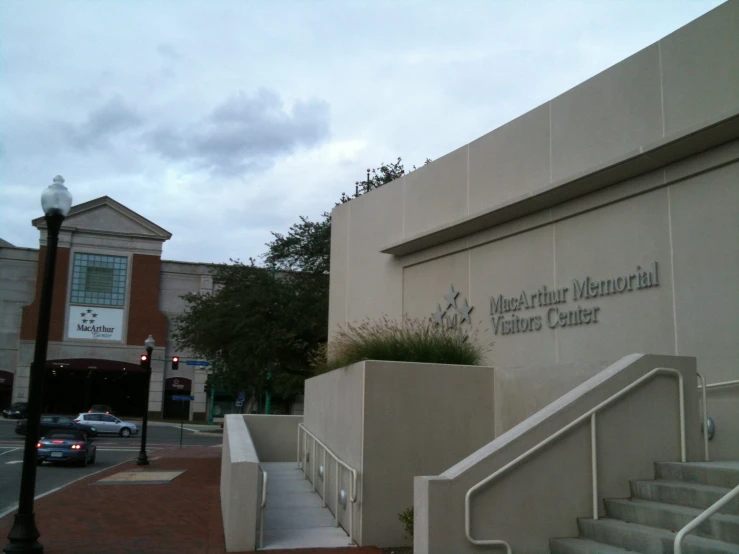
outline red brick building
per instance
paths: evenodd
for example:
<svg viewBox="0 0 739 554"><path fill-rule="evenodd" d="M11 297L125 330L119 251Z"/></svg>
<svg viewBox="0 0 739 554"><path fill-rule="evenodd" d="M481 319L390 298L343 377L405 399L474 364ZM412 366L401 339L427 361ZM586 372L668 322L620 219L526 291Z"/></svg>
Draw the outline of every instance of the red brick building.
<svg viewBox="0 0 739 554"><path fill-rule="evenodd" d="M176 352L172 339L173 319L184 310L183 294L190 292L211 292L213 285L209 265L161 260L162 245L172 234L109 197L102 197L73 207L61 228L55 279L44 396L44 410L48 412L73 413L87 410L92 403L109 404L121 415L141 415L144 409L145 375L139 364L139 356L144 350L144 341L151 334L155 339L148 409L151 414L177 418L184 412L187 419L204 419L207 407L204 388L206 377L205 369L187 364L188 352ZM14 401L24 401L27 397L29 370L33 354L46 245L45 219L39 218L32 222L40 231L40 248L17 248L4 241L0 242L0 403L3 408ZM170 399L175 394L195 396L195 401L183 404ZM178 371L171 370L171 357L175 353L183 358Z"/></svg>

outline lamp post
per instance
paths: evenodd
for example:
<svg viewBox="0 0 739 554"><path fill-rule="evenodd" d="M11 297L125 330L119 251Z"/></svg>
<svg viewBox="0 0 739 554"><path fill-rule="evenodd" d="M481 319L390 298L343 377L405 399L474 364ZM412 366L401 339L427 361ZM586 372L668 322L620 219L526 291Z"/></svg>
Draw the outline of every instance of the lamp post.
<svg viewBox="0 0 739 554"><path fill-rule="evenodd" d="M148 420L148 412L149 394L151 375L151 363L153 350L155 346L155 340L151 334L145 341L145 345L148 356L148 360L145 368L147 377L146 381L145 408L142 425L141 442L140 452L136 462L138 466L149 465L146 451L146 447Z"/></svg>
<svg viewBox="0 0 739 554"><path fill-rule="evenodd" d="M34 503L37 462L37 443L39 439L39 430L50 321L55 268L60 227L71 208L72 200L71 194L63 184L65 180L60 176L55 176L52 184L42 193L41 204L44 212L47 229L47 245L40 300L33 362L30 369L28 401L28 411L18 511L15 516L13 525L8 535L9 542L4 548L4 553L43 553L43 547L38 541L40 534L35 524Z"/></svg>

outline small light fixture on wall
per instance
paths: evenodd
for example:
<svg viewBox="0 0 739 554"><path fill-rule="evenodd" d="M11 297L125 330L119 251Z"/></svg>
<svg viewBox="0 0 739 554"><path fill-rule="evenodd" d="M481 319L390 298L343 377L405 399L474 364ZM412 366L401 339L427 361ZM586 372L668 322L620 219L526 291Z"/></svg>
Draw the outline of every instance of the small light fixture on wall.
<svg viewBox="0 0 739 554"><path fill-rule="evenodd" d="M715 425L714 421L711 417L707 417L707 425L706 425L708 432L708 439L709 441L713 439L715 432ZM703 434L704 430L704 426L705 425L701 424L701 433Z"/></svg>
<svg viewBox="0 0 739 554"><path fill-rule="evenodd" d="M342 508L342 509L346 510L347 502L347 493L345 489L341 489L339 495L339 502Z"/></svg>
<svg viewBox="0 0 739 554"><path fill-rule="evenodd" d="M320 479L323 480L324 478L324 466L322 463L320 466L319 464L318 472Z"/></svg>

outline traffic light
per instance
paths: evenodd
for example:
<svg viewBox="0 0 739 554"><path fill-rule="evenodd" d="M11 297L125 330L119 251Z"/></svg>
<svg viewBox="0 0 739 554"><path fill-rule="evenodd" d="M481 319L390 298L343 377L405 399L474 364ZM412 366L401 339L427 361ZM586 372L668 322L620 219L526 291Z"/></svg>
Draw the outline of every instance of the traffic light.
<svg viewBox="0 0 739 554"><path fill-rule="evenodd" d="M178 370L179 361L179 357L177 356L173 356L172 359L172 370Z"/></svg>
<svg viewBox="0 0 739 554"><path fill-rule="evenodd" d="M140 366L145 369L150 369L150 359L148 354L146 353L140 355Z"/></svg>

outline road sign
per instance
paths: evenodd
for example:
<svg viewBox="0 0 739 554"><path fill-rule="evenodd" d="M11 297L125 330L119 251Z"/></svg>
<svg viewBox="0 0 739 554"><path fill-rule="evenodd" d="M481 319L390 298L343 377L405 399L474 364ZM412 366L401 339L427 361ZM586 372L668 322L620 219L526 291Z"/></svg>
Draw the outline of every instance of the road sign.
<svg viewBox="0 0 739 554"><path fill-rule="evenodd" d="M206 366L210 365L208 361L198 360L187 360L185 365L192 366Z"/></svg>
<svg viewBox="0 0 739 554"><path fill-rule="evenodd" d="M171 398L175 401L194 401L196 397L192 396L176 395Z"/></svg>
<svg viewBox="0 0 739 554"><path fill-rule="evenodd" d="M239 402L243 403L245 400L245 394L244 392L240 392L238 395L237 402Z"/></svg>

